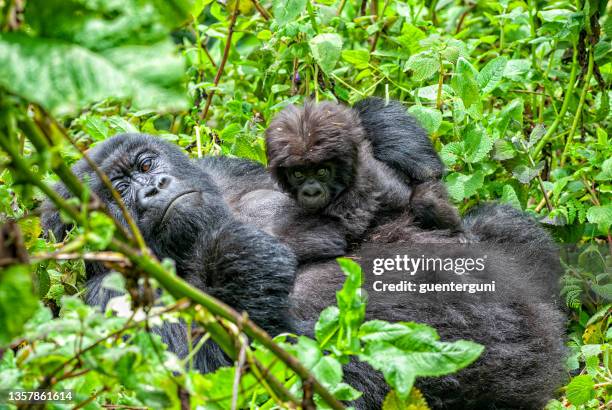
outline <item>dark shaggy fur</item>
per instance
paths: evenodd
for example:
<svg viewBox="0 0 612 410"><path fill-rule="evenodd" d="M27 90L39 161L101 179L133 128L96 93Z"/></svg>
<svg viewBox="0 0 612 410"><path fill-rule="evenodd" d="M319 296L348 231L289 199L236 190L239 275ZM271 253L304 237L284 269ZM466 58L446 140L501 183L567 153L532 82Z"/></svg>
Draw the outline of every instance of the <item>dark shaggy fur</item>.
<svg viewBox="0 0 612 410"><path fill-rule="evenodd" d="M224 301L239 311L247 311L250 318L272 334L290 330L289 318L285 312L289 306L288 295L292 285L296 267L295 259L290 250L270 236L235 219L210 176L199 168L182 153L179 148L154 137L136 134L127 134L114 137L98 145L89 152L90 157L109 176L142 232L147 243L159 258L170 257L176 262L177 273L193 285ZM87 263L87 303L103 307L114 294L100 285L108 270L98 264ZM121 213L107 190L85 161L81 160L72 169L79 178L88 182L91 189L108 207L116 219L123 221ZM164 341L177 354L184 355L188 352L185 326L181 324L165 324L160 332ZM210 371L229 362L217 346L210 342L195 359L200 369ZM67 227L61 220L55 208L48 202L43 207L42 218L45 231L52 230L58 239L63 239ZM65 187L60 185L55 188L64 198L69 196Z"/></svg>
<svg viewBox="0 0 612 410"><path fill-rule="evenodd" d="M428 324L436 328L443 341L466 339L485 345L485 352L475 363L453 375L418 379L416 383L433 409L541 409L564 381L564 316L556 301L557 285L561 271L554 244L544 231L525 215L507 206L488 205L475 210L466 222L466 233L459 235L446 231L427 231L415 226L409 215L379 227L359 250L350 255L364 267L364 288L368 293L367 319L382 319L392 321L414 321ZM489 256L485 271L478 275L458 276L454 282L474 283L496 281L498 288L496 296L482 297L466 294L418 294L373 291L373 281L381 279L368 269L374 259L406 254L417 257L423 253L428 256ZM292 296L293 310L306 332L321 310L335 301L335 293L341 286L344 278L336 263L331 262L303 265L299 270ZM344 371L350 383L369 392L356 404L359 408L378 409L386 393L382 376L378 373L372 374L365 380L359 376L367 366L352 362ZM442 277L433 272L419 273L411 278L398 273L388 272L382 277L387 284L408 279L416 283L438 283Z"/></svg>

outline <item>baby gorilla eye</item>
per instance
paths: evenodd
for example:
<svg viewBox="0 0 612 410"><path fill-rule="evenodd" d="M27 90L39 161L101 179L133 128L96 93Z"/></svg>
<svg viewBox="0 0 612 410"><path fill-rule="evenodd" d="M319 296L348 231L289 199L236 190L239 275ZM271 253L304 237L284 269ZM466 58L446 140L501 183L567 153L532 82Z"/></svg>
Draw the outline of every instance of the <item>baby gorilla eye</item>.
<svg viewBox="0 0 612 410"><path fill-rule="evenodd" d="M148 159L143 160L140 165L140 171L143 172L148 172L150 169L152 165L152 161L150 158L146 158Z"/></svg>
<svg viewBox="0 0 612 410"><path fill-rule="evenodd" d="M329 173L329 172L328 168L319 168L317 171L317 176L320 177L327 177Z"/></svg>
<svg viewBox="0 0 612 410"><path fill-rule="evenodd" d="M124 182L120 182L120 183L115 184L114 188L119 194L123 196L127 191L129 188L129 184Z"/></svg>
<svg viewBox="0 0 612 410"><path fill-rule="evenodd" d="M292 173L293 177L297 178L295 179L300 179L304 178L304 174L302 172L298 171L293 171Z"/></svg>

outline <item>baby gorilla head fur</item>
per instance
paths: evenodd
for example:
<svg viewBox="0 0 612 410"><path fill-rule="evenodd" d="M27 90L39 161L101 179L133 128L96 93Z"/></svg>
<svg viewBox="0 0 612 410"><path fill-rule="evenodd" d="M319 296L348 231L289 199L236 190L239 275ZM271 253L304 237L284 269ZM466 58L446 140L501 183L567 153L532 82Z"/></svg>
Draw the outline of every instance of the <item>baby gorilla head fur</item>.
<svg viewBox="0 0 612 410"><path fill-rule="evenodd" d="M302 109L292 105L280 113L273 121L267 131L266 143L270 169L280 186L296 200L304 209L315 212L322 210L337 198L345 189L353 184L358 164L359 146L363 143L365 136L356 113L351 109L328 102L317 105L307 103Z"/></svg>

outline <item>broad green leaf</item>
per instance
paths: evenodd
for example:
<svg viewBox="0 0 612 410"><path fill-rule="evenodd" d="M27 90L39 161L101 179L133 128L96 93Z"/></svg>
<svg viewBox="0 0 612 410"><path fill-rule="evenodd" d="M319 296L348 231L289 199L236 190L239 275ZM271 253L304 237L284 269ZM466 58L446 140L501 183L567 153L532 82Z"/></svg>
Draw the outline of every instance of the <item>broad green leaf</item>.
<svg viewBox="0 0 612 410"><path fill-rule="evenodd" d="M507 58L503 56L500 56L488 62L481 70L477 76L477 80L481 93L485 95L495 89L503 77L505 67L507 62Z"/></svg>
<svg viewBox="0 0 612 410"><path fill-rule="evenodd" d="M528 147L531 147L538 143L541 138L545 135L546 131L546 127L543 124L537 123L530 134L528 143L527 144Z"/></svg>
<svg viewBox="0 0 612 410"><path fill-rule="evenodd" d="M596 224L602 227L603 230L605 230L611 226L612 226L612 204L608 204L601 206L593 206L588 209L587 214L587 218L589 222Z"/></svg>
<svg viewBox="0 0 612 410"><path fill-rule="evenodd" d="M595 395L595 391L594 387L595 383L590 375L580 375L573 378L567 387L566 394L568 400L574 405L579 405L583 404L592 399Z"/></svg>
<svg viewBox="0 0 612 410"><path fill-rule="evenodd" d="M430 410L425 399L419 389L413 387L410 392L409 397L405 400L400 399L395 391L390 391L383 402L382 410Z"/></svg>
<svg viewBox="0 0 612 410"><path fill-rule="evenodd" d="M431 108L418 105L414 105L408 109L408 112L415 117L423 128L430 134L435 133L439 128L442 122L442 113L438 110L434 108Z"/></svg>
<svg viewBox="0 0 612 410"><path fill-rule="evenodd" d="M333 336L337 333L339 325L339 309L335 306L330 306L322 311L317 322L315 326L315 336L317 340L321 345L323 347L332 340Z"/></svg>
<svg viewBox="0 0 612 410"><path fill-rule="evenodd" d="M497 139L493 145L493 149L492 158L496 160L501 161L513 158L516 154L516 151L513 145L509 141L501 139Z"/></svg>
<svg viewBox="0 0 612 410"><path fill-rule="evenodd" d="M503 186L503 191L501 199L501 202L510 204L512 206L517 209L522 210L522 208L520 202L514 188L510 185L507 184Z"/></svg>
<svg viewBox="0 0 612 410"><path fill-rule="evenodd" d="M464 146L463 142L455 141L444 145L440 153L440 157L447 166L453 166L457 161L459 156L463 154L464 150Z"/></svg>
<svg viewBox="0 0 612 410"><path fill-rule="evenodd" d="M514 59L508 61L504 69L503 76L514 81L520 82L526 80L526 76L531 66L531 61L524 59Z"/></svg>
<svg viewBox="0 0 612 410"><path fill-rule="evenodd" d="M306 6L307 0L273 0L272 5L272 10L274 17L276 21L279 25L284 25L289 22L293 21L304 11Z"/></svg>
<svg viewBox="0 0 612 410"><path fill-rule="evenodd" d="M472 123L471 125L466 128L464 140L464 158L467 163L476 163L484 159L492 147L492 141L487 134L485 130L477 126Z"/></svg>
<svg viewBox="0 0 612 410"><path fill-rule="evenodd" d="M523 164L518 166L513 169L512 173L514 177L522 183L525 184L529 183L532 179L538 176L544 167L544 162L542 161L535 166L537 167L531 167Z"/></svg>
<svg viewBox="0 0 612 410"><path fill-rule="evenodd" d="M440 66L439 59L426 53L422 53L411 56L404 66L404 71L412 70L412 80L419 82L424 81L430 78L440 70Z"/></svg>
<svg viewBox="0 0 612 410"><path fill-rule="evenodd" d="M499 114L499 120L497 124L496 123L496 128L499 133L500 137L504 136L509 126L514 122L520 127L523 122L523 115L524 107L523 100L519 99L514 99L507 105L503 108Z"/></svg>
<svg viewBox="0 0 612 410"><path fill-rule="evenodd" d="M369 63L370 53L365 50L343 50L341 54L342 55L342 59L348 62L353 65L358 69L364 69L368 67Z"/></svg>
<svg viewBox="0 0 612 410"><path fill-rule="evenodd" d="M83 127L85 132L92 137L95 142L102 141L106 139L111 135L111 131L109 127L106 123L101 117L97 116L89 115L83 123Z"/></svg>
<svg viewBox="0 0 612 410"><path fill-rule="evenodd" d="M309 43L313 57L325 74L330 75L341 55L342 43L342 38L340 35L331 33L323 33L325 34L320 34L311 39Z"/></svg>
<svg viewBox="0 0 612 410"><path fill-rule="evenodd" d="M138 77L133 77L127 72L125 67L119 66L105 57L79 46L56 41L30 37L19 33L5 33L0 35L0 60L4 62L0 66L0 86L31 101L35 102L56 113L74 113L90 104L110 97L132 99L136 108L181 109L186 108L186 94L175 87L167 88L165 84L160 84Z"/></svg>
<svg viewBox="0 0 612 410"><path fill-rule="evenodd" d="M38 300L35 294L29 267L25 265L14 265L0 269L0 346L5 346L11 342L14 337L20 335L27 320L31 318L38 308Z"/></svg>
<svg viewBox="0 0 612 410"><path fill-rule="evenodd" d="M462 100L466 109L479 100L480 99L478 85L475 78L475 70L468 61L461 57L457 61L456 69L451 80L451 86Z"/></svg>
<svg viewBox="0 0 612 410"><path fill-rule="evenodd" d="M477 359L485 348L481 345L470 341L460 340L451 343L445 342L436 342L426 350L414 351L403 348L399 348L388 342L376 342L368 343L360 356L361 360L365 361L378 370L382 372L386 380L397 392L399 397L404 400L407 398L416 377L423 376L439 376L452 373L467 366Z"/></svg>
<svg viewBox="0 0 612 410"><path fill-rule="evenodd" d="M596 175L595 179L599 181L612 181L612 158L608 158L602 163L601 168L603 170Z"/></svg>
<svg viewBox="0 0 612 410"><path fill-rule="evenodd" d="M467 175L455 172L446 177L446 183L449 193L454 200L460 201L473 195L483 186L484 178L484 173L480 170L471 175Z"/></svg>

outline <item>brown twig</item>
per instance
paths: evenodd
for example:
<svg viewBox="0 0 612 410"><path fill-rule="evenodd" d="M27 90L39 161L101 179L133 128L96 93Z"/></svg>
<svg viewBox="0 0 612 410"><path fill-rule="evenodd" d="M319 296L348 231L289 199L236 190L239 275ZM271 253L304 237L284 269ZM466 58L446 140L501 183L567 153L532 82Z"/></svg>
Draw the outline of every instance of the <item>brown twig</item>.
<svg viewBox="0 0 612 410"><path fill-rule="evenodd" d="M213 81L214 86L217 87L219 83L222 74L229 55L229 53L231 46L231 42L234 32L234 28L239 11L239 7L240 1L237 0L233 11L230 20L228 28L228 33L221 62L220 63L217 72ZM213 97L215 93L214 88L208 93L204 109L200 115L201 119L205 120L208 114Z"/></svg>
<svg viewBox="0 0 612 410"><path fill-rule="evenodd" d="M271 20L271 16L265 8L260 4L258 0L251 0L255 7L263 18L267 21Z"/></svg>

